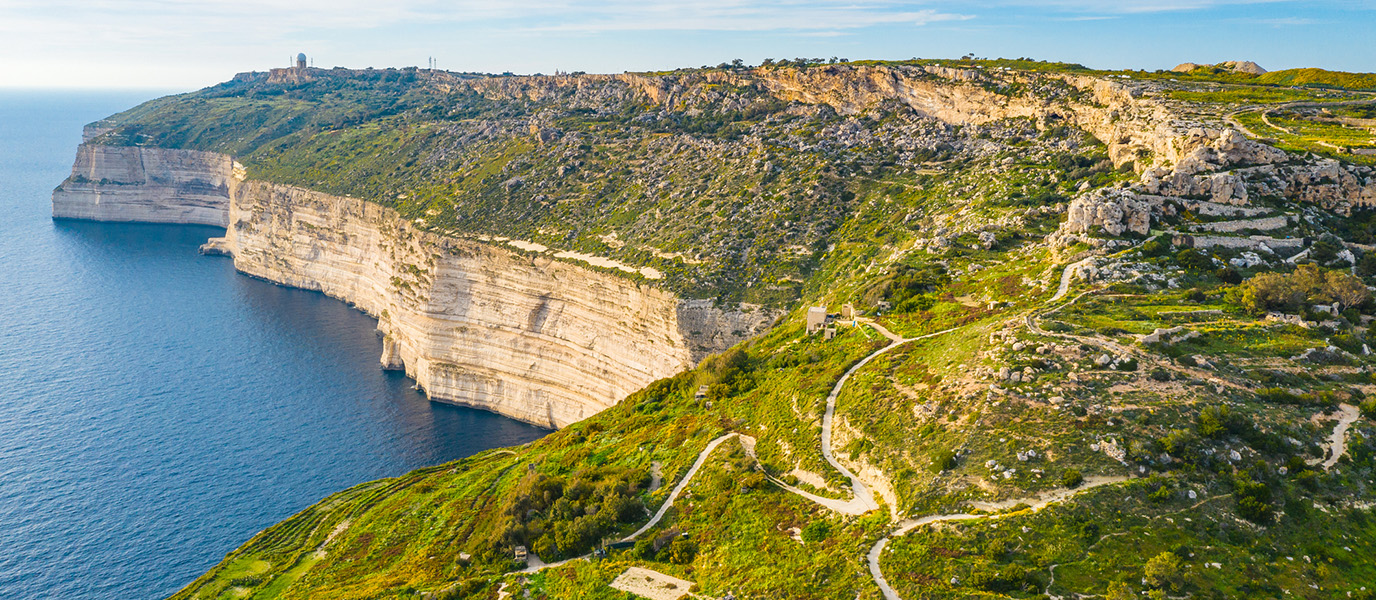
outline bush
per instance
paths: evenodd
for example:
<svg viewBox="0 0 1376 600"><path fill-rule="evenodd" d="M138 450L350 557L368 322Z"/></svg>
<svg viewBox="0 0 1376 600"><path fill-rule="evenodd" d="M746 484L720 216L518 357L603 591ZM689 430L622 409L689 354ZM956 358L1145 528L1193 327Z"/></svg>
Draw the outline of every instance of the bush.
<svg viewBox="0 0 1376 600"><path fill-rule="evenodd" d="M1159 367L1152 370L1150 376L1153 380L1161 382L1171 381L1171 376L1169 372L1162 368Z"/></svg>
<svg viewBox="0 0 1376 600"><path fill-rule="evenodd" d="M1230 434L1239 434L1246 430L1246 421L1241 417L1233 414L1227 406L1208 406L1201 411L1197 418L1196 429L1201 436L1218 439Z"/></svg>
<svg viewBox="0 0 1376 600"><path fill-rule="evenodd" d="M1110 583L1105 598L1108 600L1136 600L1136 595L1126 583L1121 581Z"/></svg>
<svg viewBox="0 0 1376 600"><path fill-rule="evenodd" d="M1177 253L1176 257L1176 262L1186 269L1199 272L1210 272L1214 270L1214 263L1212 257L1208 254L1202 251L1196 249L1188 248Z"/></svg>
<svg viewBox="0 0 1376 600"><path fill-rule="evenodd" d="M953 469L957 466L957 460L954 451L946 448L937 448L932 450L930 457L931 459L931 468L934 473L938 473Z"/></svg>
<svg viewBox="0 0 1376 600"><path fill-rule="evenodd" d="M1330 234L1323 237L1313 243L1310 247L1310 251L1309 258L1320 264L1326 264L1332 262L1338 258L1338 254L1343 248L1342 242L1338 239Z"/></svg>
<svg viewBox="0 0 1376 600"><path fill-rule="evenodd" d="M1314 265L1301 265L1291 274L1262 273L1229 291L1228 300L1244 309L1258 313L1273 310L1289 312L1297 312L1313 304L1330 304L1336 302L1342 307L1353 307L1366 302L1370 297L1370 293L1359 279L1342 270L1325 271Z"/></svg>
<svg viewBox="0 0 1376 600"><path fill-rule="evenodd" d="M1075 488L1079 486L1084 482L1084 478L1081 472L1076 469L1069 469L1064 472L1061 478L1061 483L1068 488Z"/></svg>
<svg viewBox="0 0 1376 600"><path fill-rule="evenodd" d="M802 540L807 543L817 543L826 539L830 532L830 528L827 522L823 521L814 521L802 528L801 535Z"/></svg>
<svg viewBox="0 0 1376 600"><path fill-rule="evenodd" d="M1183 580L1182 573L1182 562L1179 556L1171 552L1161 552L1146 563L1144 570L1145 580L1151 585L1158 588L1167 588L1177 592Z"/></svg>
<svg viewBox="0 0 1376 600"><path fill-rule="evenodd" d="M1252 522L1263 525L1271 523L1273 516L1273 509L1271 505L1271 491L1266 484L1252 480L1249 476L1244 476L1235 479L1235 496L1239 515Z"/></svg>
<svg viewBox="0 0 1376 600"><path fill-rule="evenodd" d="M652 538L643 538L635 542L632 552L633 555L644 560L654 560L656 556L656 551L654 547L654 542Z"/></svg>
<svg viewBox="0 0 1376 600"><path fill-rule="evenodd" d="M1134 358L1127 358L1115 363L1114 368L1120 371L1131 372L1136 371L1139 367L1138 361Z"/></svg>
<svg viewBox="0 0 1376 600"><path fill-rule="evenodd" d="M696 543L689 538L684 536L679 536L668 546L669 558L672 563L681 565L691 563L696 554L697 548Z"/></svg>
<svg viewBox="0 0 1376 600"><path fill-rule="evenodd" d="M1214 276L1224 283L1232 285L1240 284L1243 280L1241 274L1231 267L1224 267L1214 271Z"/></svg>
<svg viewBox="0 0 1376 600"><path fill-rule="evenodd" d="M1376 399L1364 401L1360 406L1361 412L1366 418L1376 420Z"/></svg>
<svg viewBox="0 0 1376 600"><path fill-rule="evenodd" d="M1160 257L1169 254L1173 248L1169 242L1163 242L1155 238L1144 243L1141 247L1141 252L1144 256L1153 257ZM1376 274L1376 269L1372 272ZM1372 266L1376 268L1376 264Z"/></svg>

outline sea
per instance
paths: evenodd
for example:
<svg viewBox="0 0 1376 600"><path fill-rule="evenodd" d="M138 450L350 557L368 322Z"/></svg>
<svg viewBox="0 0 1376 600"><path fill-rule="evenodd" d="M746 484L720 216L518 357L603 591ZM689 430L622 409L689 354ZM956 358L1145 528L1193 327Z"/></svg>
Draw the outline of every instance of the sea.
<svg viewBox="0 0 1376 600"><path fill-rule="evenodd" d="M160 95L155 92L0 91L0 599L152 599L169 597L256 533L338 490L497 447L527 443L548 432L489 412L430 402L400 373L380 371L375 320L323 294L283 287L236 273L230 259L198 255L198 245L223 230L201 226L98 223L51 219L50 191L69 174L82 125Z"/></svg>

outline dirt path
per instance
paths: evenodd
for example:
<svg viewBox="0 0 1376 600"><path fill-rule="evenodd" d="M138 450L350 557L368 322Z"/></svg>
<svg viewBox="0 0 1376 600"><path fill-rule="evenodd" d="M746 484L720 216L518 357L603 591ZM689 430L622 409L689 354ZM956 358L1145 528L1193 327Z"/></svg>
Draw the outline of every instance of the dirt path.
<svg viewBox="0 0 1376 600"><path fill-rule="evenodd" d="M872 576L886 600L901 600L900 596L894 591L883 576L880 563L883 551L891 538L902 536L919 527L939 522L988 519L993 520L1004 518L1009 514L981 515L962 513L932 515L900 522L898 528L875 544L867 554L869 569ZM1010 507L1019 504L1027 504L1034 513L1053 503L1062 501L1096 488L1126 481L1128 477L1096 477L1087 479L1079 488L1058 490L1041 494L1034 498L1010 500L1000 503Z"/></svg>
<svg viewBox="0 0 1376 600"><path fill-rule="evenodd" d="M1349 428L1360 416L1360 412L1357 407L1347 404L1340 404L1338 415L1338 422L1335 426L1330 438L1328 446L1329 457L1322 464L1325 471L1330 470L1339 460L1346 451L1346 435Z"/></svg>
<svg viewBox="0 0 1376 600"><path fill-rule="evenodd" d="M652 528L658 523L672 506L677 498L691 481L694 476L714 450L723 442L739 434L733 432L719 437L711 441L701 453L682 479L672 490L669 496L648 523L626 537L621 541L632 541L640 535Z"/></svg>
<svg viewBox="0 0 1376 600"><path fill-rule="evenodd" d="M650 521L633 533L625 537L621 541L631 541L657 525L672 506L677 498L688 485L712 452L723 442L739 434L733 432L713 439L699 455L684 477L672 490L669 496L653 516ZM586 560L590 555L584 555L552 563L546 563L533 552L529 552L527 567L518 571L520 573L534 573L545 569L557 567L576 560Z"/></svg>
<svg viewBox="0 0 1376 600"><path fill-rule="evenodd" d="M1095 257L1089 257L1066 266L1062 273L1058 289L1056 293L1048 302L1056 302L1066 295L1075 275L1080 269L1084 265L1092 261Z"/></svg>
<svg viewBox="0 0 1376 600"><path fill-rule="evenodd" d="M839 379L826 399L826 409L823 419L821 440L823 457L839 472L850 480L852 489L853 499L843 503L811 494L785 485L789 490L813 501L846 514L861 514L879 508L873 493L861 479L835 458L832 446L833 421L837 398L852 375L875 358L906 343L946 334L956 329L954 328L911 338L902 338L873 321L865 320L863 323L871 327L890 340L890 344L873 352L856 363Z"/></svg>

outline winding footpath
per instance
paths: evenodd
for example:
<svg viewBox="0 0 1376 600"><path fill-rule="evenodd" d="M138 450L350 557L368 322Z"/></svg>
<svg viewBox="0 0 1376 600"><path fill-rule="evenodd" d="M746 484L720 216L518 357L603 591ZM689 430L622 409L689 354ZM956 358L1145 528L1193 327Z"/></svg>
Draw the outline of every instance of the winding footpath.
<svg viewBox="0 0 1376 600"><path fill-rule="evenodd" d="M1338 421L1330 437L1329 445L1329 457L1321 464L1325 471L1331 470L1346 452L1346 435L1349 428L1360 416L1360 410L1355 406L1341 403L1338 415Z"/></svg>
<svg viewBox="0 0 1376 600"><path fill-rule="evenodd" d="M646 524L620 541L633 541L638 537L658 524L672 507L678 497L691 481L713 451L725 441L739 435L735 431L711 440L699 455L682 480L674 487L666 500ZM528 563L527 567L518 571L520 573L534 573L542 570L561 566L572 561L588 559L592 554L584 555L567 559L553 563L546 563L531 551L528 555Z"/></svg>
<svg viewBox="0 0 1376 600"><path fill-rule="evenodd" d="M904 344L948 334L955 328L910 338L898 336L877 323L866 320L861 322L883 335L890 343L866 356L849 368L837 382L827 397L822 429L822 453L829 464L849 479L853 497L847 501L822 497L797 488L771 476L769 480L789 492L836 512L849 515L860 515L879 508L873 492L858 476L836 458L832 449L832 432L837 399L851 376L875 358ZM924 516L920 518L897 521L895 529L876 543L867 554L868 567L871 575L886 600L902 600L883 576L879 561L890 539L904 535L919 527L938 522L1004 518L1007 514L983 514L954 513ZM754 438L733 432L711 440L650 520L621 541L632 541L658 525L716 448L729 439L738 438L747 454L759 464L754 448ZM1026 503L1034 511L1098 487L1124 481L1124 477L1090 478L1082 487L1045 493L1035 498L1014 500L1000 503L994 509ZM563 565L572 561L589 559L590 554L547 564L531 552L528 567L517 572L527 574ZM1063 297L1069 286L1072 270L1086 261L1068 266L1055 299Z"/></svg>
<svg viewBox="0 0 1376 600"><path fill-rule="evenodd" d="M893 538L902 536L920 527L940 522L1002 519L1014 513L992 514L981 514L956 513L954 514L930 515L915 519L908 519L900 522L898 527L886 537L880 539L867 554L869 569L872 576L886 600L901 600L900 596L894 591L883 576L880 566L881 557L889 541ZM1032 498L1006 501L1012 505L1027 504L1032 512L1037 512L1050 505L1084 493L1096 488L1126 481L1127 477L1090 477L1078 488L1057 490Z"/></svg>

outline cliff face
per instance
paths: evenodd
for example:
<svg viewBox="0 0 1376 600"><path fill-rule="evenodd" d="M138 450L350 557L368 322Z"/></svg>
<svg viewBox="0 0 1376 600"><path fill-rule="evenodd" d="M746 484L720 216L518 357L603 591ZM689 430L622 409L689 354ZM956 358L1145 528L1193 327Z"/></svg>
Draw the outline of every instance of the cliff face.
<svg viewBox="0 0 1376 600"><path fill-rule="evenodd" d="M102 220L216 224L228 227L225 238L212 239L205 249L234 256L236 268L249 275L338 297L377 318L384 338L383 368L404 369L433 399L478 407L542 426L561 427L597 413L656 379L676 374L704 357L768 329L778 312L763 310L723 310L706 301L680 300L670 293L620 277L558 261L544 255L529 256L475 241L445 237L419 230L392 210L369 202L267 183L244 180L229 157L212 153L82 145L73 176L54 193L54 216Z"/></svg>
<svg viewBox="0 0 1376 600"><path fill-rule="evenodd" d="M978 71L927 66L923 69L874 66L835 66L826 68L761 70L755 74L767 88L782 99L829 106L846 115L892 100L900 101L922 114L954 125L979 124L1010 118L1033 118L1049 125L1064 124L1078 126L1106 143L1110 157L1118 165L1150 157L1172 163L1180 160L1185 150L1179 143L1180 132L1173 126L1174 118L1166 107L1137 95L1125 85L1097 78L1055 74L993 74ZM1044 91L1035 95L998 93L995 89L1002 86L1023 86Z"/></svg>
<svg viewBox="0 0 1376 600"><path fill-rule="evenodd" d="M127 221L213 225L224 227L228 200L236 180L233 175L237 166L230 157L217 153L186 150L88 144L79 146L71 176L55 190L52 199L53 217L106 221Z"/></svg>

